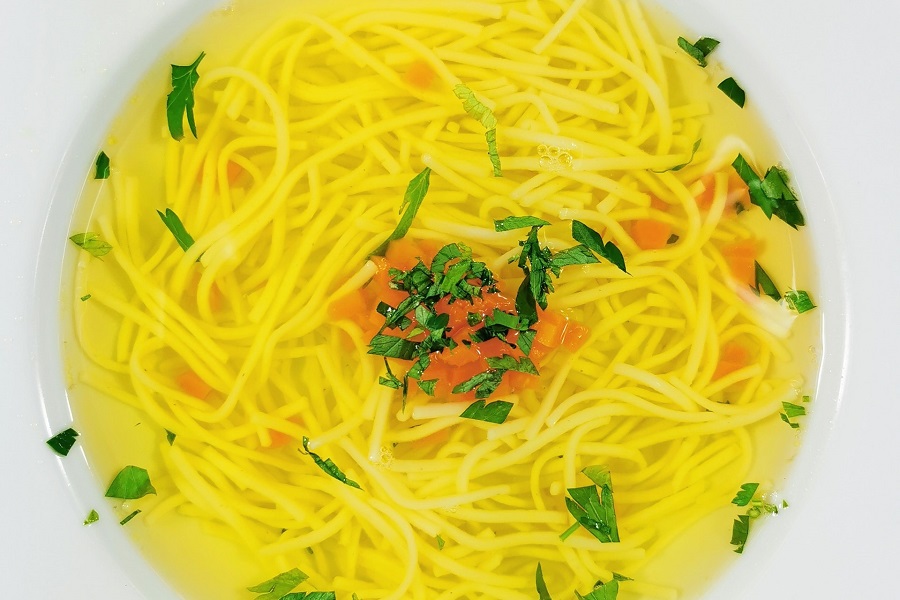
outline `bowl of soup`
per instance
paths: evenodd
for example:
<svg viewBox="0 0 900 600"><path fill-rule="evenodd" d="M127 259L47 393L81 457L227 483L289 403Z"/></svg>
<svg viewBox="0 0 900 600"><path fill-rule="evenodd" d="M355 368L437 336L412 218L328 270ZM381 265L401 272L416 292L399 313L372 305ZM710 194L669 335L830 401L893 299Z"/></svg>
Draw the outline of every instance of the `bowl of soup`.
<svg viewBox="0 0 900 600"><path fill-rule="evenodd" d="M291 4L274 0L217 7L136 61L100 123L89 121L61 172L44 233L37 278L41 299L39 379L54 449L84 516L82 529L116 550L122 566L148 597L227 598L705 598L751 575L744 559L761 561L804 498L804 480L821 468L807 446L824 445L839 402L845 357L848 283L844 272L824 267L845 261L831 197L798 126L763 95L765 76L741 69L727 41L695 10L630 2L379 3Z"/></svg>

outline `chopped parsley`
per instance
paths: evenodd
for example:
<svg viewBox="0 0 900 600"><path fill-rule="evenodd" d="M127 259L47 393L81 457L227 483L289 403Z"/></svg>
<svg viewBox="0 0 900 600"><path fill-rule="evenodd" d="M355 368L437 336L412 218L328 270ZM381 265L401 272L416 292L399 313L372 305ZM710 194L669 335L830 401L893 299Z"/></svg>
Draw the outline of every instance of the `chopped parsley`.
<svg viewBox="0 0 900 600"><path fill-rule="evenodd" d="M699 139L693 144L691 154L687 162L682 163L670 168L660 171L652 171L655 173L676 172L681 170L693 162L695 156L702 142L702 138Z"/></svg>
<svg viewBox="0 0 900 600"><path fill-rule="evenodd" d="M436 538L436 542L439 550L443 550L444 547L446 542L445 541L441 536L442 535L437 535Z"/></svg>
<svg viewBox="0 0 900 600"><path fill-rule="evenodd" d="M335 464L330 458L324 460L317 454L308 450L309 438L304 435L302 439L303 450L299 450L303 454L309 455L318 466L330 476L347 485L358 489L362 489L358 483L348 478Z"/></svg>
<svg viewBox="0 0 900 600"><path fill-rule="evenodd" d="M798 198L789 185L789 176L785 170L776 166L771 167L766 173L765 177L761 179L742 155L738 154L737 158L733 161L732 166L749 188L751 203L760 207L769 220L774 215L795 229L805 225L805 219L798 206Z"/></svg>
<svg viewBox="0 0 900 600"><path fill-rule="evenodd" d="M774 300L779 301L782 297L777 287L771 278L761 266L758 262L754 262L755 268L755 279L756 283L755 288L757 295L761 292L765 294Z"/></svg>
<svg viewBox="0 0 900 600"><path fill-rule="evenodd" d="M86 526L95 523L100 519L99 515L96 510L92 509L84 520L82 524Z"/></svg>
<svg viewBox="0 0 900 600"><path fill-rule="evenodd" d="M137 499L148 495L157 493L150 480L149 474L145 469L138 467L129 465L122 469L114 478L107 490L105 496L110 498L125 499Z"/></svg>
<svg viewBox="0 0 900 600"><path fill-rule="evenodd" d="M552 600L548 590L543 576L541 563L539 562L536 569L536 573L535 577L536 581L536 590L538 594L538 600Z"/></svg>
<svg viewBox="0 0 900 600"><path fill-rule="evenodd" d="M75 245L91 254L93 256L98 258L104 256L110 252L113 247L108 243L100 239L100 234L92 232L86 232L73 235L69 238Z"/></svg>
<svg viewBox="0 0 900 600"><path fill-rule="evenodd" d="M257 585L246 588L251 592L261 594L254 599L256 600L281 600L299 585L308 579L308 575L298 569L293 568Z"/></svg>
<svg viewBox="0 0 900 600"><path fill-rule="evenodd" d="M196 138L197 134L193 111L194 103L194 89L199 79L197 68L205 56L203 51L192 64L185 66L171 64L171 80L172 90L167 97L166 108L168 128L173 139L180 140L184 138L184 126L183 122L186 116L192 135Z"/></svg>
<svg viewBox="0 0 900 600"><path fill-rule="evenodd" d="M508 416L513 406L510 402L500 400L488 403L483 399L479 399L464 410L459 417L497 424L502 424ZM482 393L480 389L478 393Z"/></svg>
<svg viewBox="0 0 900 600"><path fill-rule="evenodd" d="M110 158L102 150L97 157L95 163L95 171L94 178L99 180L108 179L110 175Z"/></svg>
<svg viewBox="0 0 900 600"><path fill-rule="evenodd" d="M746 513L737 517L733 522L731 544L735 546L734 552L739 554L743 553L749 534L751 521L765 513L776 514L780 511L777 506L761 499L757 494L759 487L759 483L744 483L732 501L738 507L748 507ZM782 503L783 508L787 508L787 502Z"/></svg>
<svg viewBox="0 0 900 600"><path fill-rule="evenodd" d="M588 594L583 596L576 591L575 593L577 598L581 600L616 600L619 589L619 580L614 579L607 583L597 582L593 590Z"/></svg>
<svg viewBox="0 0 900 600"><path fill-rule="evenodd" d="M786 303L790 309L800 314L813 310L816 306L807 292L803 290L789 290L783 295Z"/></svg>
<svg viewBox="0 0 900 600"><path fill-rule="evenodd" d="M739 84L735 81L733 77L729 77L718 84L718 89L724 93L731 100L740 107L744 109L746 98L746 94Z"/></svg>
<svg viewBox="0 0 900 600"><path fill-rule="evenodd" d="M804 406L785 401L782 403L784 411L780 415L781 419L793 429L800 429L800 424L791 420L801 416L806 416L807 412ZM804 396L804 402L808 402L808 396Z"/></svg>
<svg viewBox="0 0 900 600"><path fill-rule="evenodd" d="M186 252L194 243L194 239L186 230L181 220L175 212L168 208L164 213L157 210L157 213L163 222L172 234L179 246Z"/></svg>
<svg viewBox="0 0 900 600"><path fill-rule="evenodd" d="M701 37L693 44L683 37L679 37L677 41L680 48L697 61L698 65L705 68L708 64L707 59L708 55L718 46L720 42L712 38L705 37Z"/></svg>
<svg viewBox="0 0 900 600"><path fill-rule="evenodd" d="M322 592L324 591L316 591L312 592L297 592L289 593L281 597L279 600L336 600L336 594L332 591Z"/></svg>
<svg viewBox="0 0 900 600"><path fill-rule="evenodd" d="M454 87L454 93L463 103L463 107L466 113L480 122L486 129L485 137L488 148L488 153L493 169L494 177L502 177L501 164L497 147L496 136L497 119L489 107L479 100L471 89L461 83Z"/></svg>
<svg viewBox="0 0 900 600"><path fill-rule="evenodd" d="M125 525L135 517L142 512L140 509L134 511L120 521L120 525Z"/></svg>
<svg viewBox="0 0 900 600"><path fill-rule="evenodd" d="M613 498L611 475L607 467L599 466L589 466L581 471L595 484L590 486L568 489L569 495L565 500L567 508L577 522L559 537L564 541L581 526L601 542L620 542Z"/></svg>
<svg viewBox="0 0 900 600"><path fill-rule="evenodd" d="M371 255L383 256L388 245L391 241L403 238L411 226L413 221L423 202L429 188L431 169L427 166L409 182L400 208L401 218L393 232Z"/></svg>
<svg viewBox="0 0 900 600"><path fill-rule="evenodd" d="M56 453L62 456L67 456L71 449L74 445L79 434L77 431L72 428L68 428L48 439L46 442Z"/></svg>
<svg viewBox="0 0 900 600"><path fill-rule="evenodd" d="M173 445L176 438L177 437L175 433L169 430L166 430L166 439L169 445L171 446Z"/></svg>
<svg viewBox="0 0 900 600"><path fill-rule="evenodd" d="M83 296L79 299L83 302L89 300L92 296L91 294L87 294Z"/></svg>

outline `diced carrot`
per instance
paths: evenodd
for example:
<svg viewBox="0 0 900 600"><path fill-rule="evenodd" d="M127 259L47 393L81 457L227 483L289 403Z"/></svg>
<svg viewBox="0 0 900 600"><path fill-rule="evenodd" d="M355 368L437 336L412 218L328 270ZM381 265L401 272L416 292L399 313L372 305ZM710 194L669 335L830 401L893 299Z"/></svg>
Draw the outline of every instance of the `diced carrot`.
<svg viewBox="0 0 900 600"><path fill-rule="evenodd" d="M274 449L282 447L288 444L296 438L282 431L269 428L268 430L270 441L269 445L266 447ZM301 417L295 416L286 420L298 425L302 425L303 421Z"/></svg>
<svg viewBox="0 0 900 600"><path fill-rule="evenodd" d="M459 367L479 360L480 356L479 351L472 347L460 343L457 347L443 351L440 355L440 361L446 365L452 367Z"/></svg>
<svg viewBox="0 0 900 600"><path fill-rule="evenodd" d="M705 189L698 195L694 198L699 209L703 211L709 210L713 202L715 194L715 176L712 172L708 174L704 175L700 179Z"/></svg>
<svg viewBox="0 0 900 600"><path fill-rule="evenodd" d="M670 224L654 219L641 219L632 222L630 233L633 240L639 247L645 250L652 250L665 248L672 234L672 228Z"/></svg>
<svg viewBox="0 0 900 600"><path fill-rule="evenodd" d="M667 203L655 196L651 195L651 199L650 206L654 209L663 212L668 212L670 207L668 203Z"/></svg>
<svg viewBox="0 0 900 600"><path fill-rule="evenodd" d="M233 161L229 160L227 164L226 170L227 174L227 179L230 185L234 185L235 183L245 171L243 167L239 164Z"/></svg>
<svg viewBox="0 0 900 600"><path fill-rule="evenodd" d="M372 308L368 306L365 296L361 290L354 290L338 298L331 303L328 308L328 313L331 318L336 319L349 319L360 324L367 322L367 312Z"/></svg>
<svg viewBox="0 0 900 600"><path fill-rule="evenodd" d="M750 360L750 352L744 345L736 342L729 342L720 347L719 360L717 367L713 375L713 380L716 380L735 371L747 366Z"/></svg>
<svg viewBox="0 0 900 600"><path fill-rule="evenodd" d="M176 382L186 394L202 400L207 398L212 391L212 387L204 381L192 370L188 370L176 377Z"/></svg>
<svg viewBox="0 0 900 600"><path fill-rule="evenodd" d="M568 321L562 340L562 346L571 352L579 350L586 342L590 334L590 329L586 326L571 320Z"/></svg>
<svg viewBox="0 0 900 600"><path fill-rule="evenodd" d="M731 271L732 276L737 280L749 286L755 286L756 273L755 270L755 263L757 255L757 242L753 239L747 239L738 241L723 247L722 252L723 257L726 261Z"/></svg>
<svg viewBox="0 0 900 600"><path fill-rule="evenodd" d="M435 72L428 63L423 60L415 60L408 68L405 74L405 79L410 85L423 90L430 88L436 76Z"/></svg>
<svg viewBox="0 0 900 600"><path fill-rule="evenodd" d="M537 333L535 337L536 342L548 348L553 348L558 347L561 343L565 326L565 318L562 314L555 311L543 311L539 316L539 320L535 327Z"/></svg>

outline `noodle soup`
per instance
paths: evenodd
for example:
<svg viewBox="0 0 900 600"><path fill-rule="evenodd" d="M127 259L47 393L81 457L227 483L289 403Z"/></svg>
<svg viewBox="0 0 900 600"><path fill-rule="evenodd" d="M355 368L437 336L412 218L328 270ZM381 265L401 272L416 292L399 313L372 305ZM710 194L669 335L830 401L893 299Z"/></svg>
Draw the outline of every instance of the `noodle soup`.
<svg viewBox="0 0 900 600"><path fill-rule="evenodd" d="M126 524L153 564L188 598L253 598L247 588L287 572L299 591L328 590L341 599L534 598L540 581L555 597L663 598L694 597L732 555L732 521L782 507L776 487L796 444L807 378L815 365L817 315L797 303L800 289L816 294L809 254L791 198L778 157L749 108L741 109L715 86L728 75L712 53L705 69L675 41L686 32L634 2L465 2L447 11L438 2L342 3L327 11L275 2L242 6L211 17L165 57L179 67L154 69L113 125L103 151L110 159L109 179L90 180L72 223L73 242L111 245L106 254L79 251L69 306L71 400L88 455L106 485L126 466L146 470L155 493L110 502L119 519L141 511ZM747 482L758 482L745 509L731 502Z"/></svg>

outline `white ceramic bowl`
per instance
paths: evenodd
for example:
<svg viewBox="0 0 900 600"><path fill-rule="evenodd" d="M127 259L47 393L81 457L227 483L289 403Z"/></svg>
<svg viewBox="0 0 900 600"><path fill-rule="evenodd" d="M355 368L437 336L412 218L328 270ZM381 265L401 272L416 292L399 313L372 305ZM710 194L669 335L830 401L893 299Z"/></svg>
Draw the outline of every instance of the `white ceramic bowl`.
<svg viewBox="0 0 900 600"><path fill-rule="evenodd" d="M894 423L900 420L892 376L900 363L900 315L893 305L900 288L900 270L893 265L900 212L894 177L900 155L900 120L894 111L900 91L900 38L893 32L900 6L877 1L807 0L670 0L663 2L696 32L712 34L725 42L717 54L755 98L783 146L812 218L810 226L822 273L825 325L825 367L802 451L793 466L785 492L793 507L756 536L738 565L716 583L703 600L839 598L892 598L893 558L900 556L900 521L893 515L900 484L893 474L900 450ZM5 0L0 11L0 60L4 93L0 94L0 152L3 280L0 362L5 399L0 403L2 482L2 598L174 598L115 522L84 528L80 521L103 497L80 450L68 457L65 471L43 441L69 423L56 354L58 265L66 236L68 211L108 123L145 69L187 26L217 2L213 0L78 0L67 3L44 0Z"/></svg>

